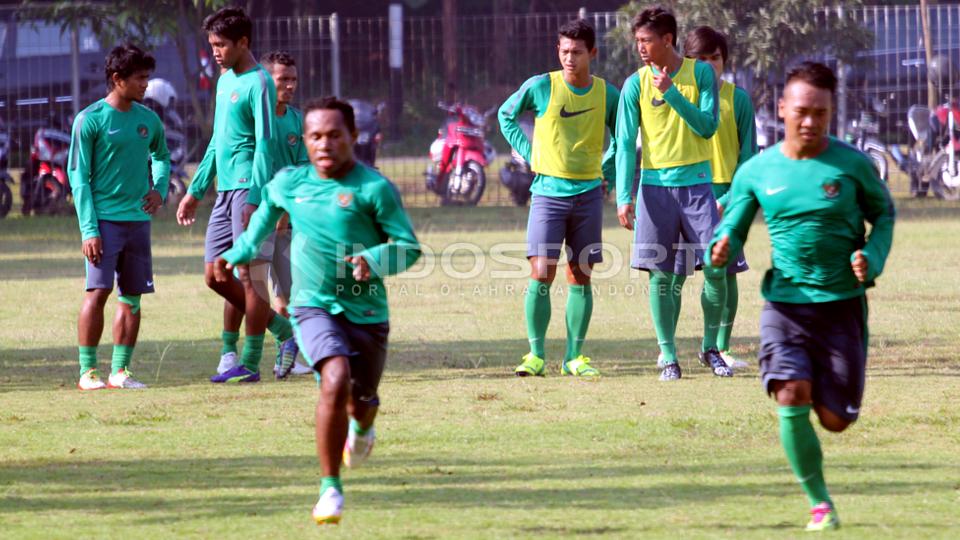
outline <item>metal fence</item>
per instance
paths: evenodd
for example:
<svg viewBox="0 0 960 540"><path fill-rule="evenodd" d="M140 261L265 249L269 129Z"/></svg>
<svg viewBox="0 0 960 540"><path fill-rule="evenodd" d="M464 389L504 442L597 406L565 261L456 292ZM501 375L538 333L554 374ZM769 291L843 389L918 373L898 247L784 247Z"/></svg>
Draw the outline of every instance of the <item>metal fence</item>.
<svg viewBox="0 0 960 540"><path fill-rule="evenodd" d="M452 49L445 45L442 17L407 17L402 19L403 68L391 71L389 17L343 18L328 16L255 20L254 49L257 54L276 49L290 50L298 61L300 80L299 99L339 92L342 96L388 103L398 88L403 100L381 117L386 135L378 160L382 170L398 184L408 205L437 205L438 198L424 188L423 173L428 164L428 149L445 117L436 106L437 101L453 97L484 110L498 105L530 75L557 69L555 31L564 22L584 12L460 17L455 22ZM10 167L27 167L33 133L41 126L66 127L77 93L81 107L103 95L102 60L106 50L90 32L62 35L56 25L35 25L16 19L16 12L0 12L0 128L11 134ZM862 7L855 16L875 34L874 44L847 75L845 116L855 118L864 108L879 116L886 142L907 144L906 111L911 104L927 104L927 71L918 6ZM960 5L938 4L929 8L934 60L939 79L937 102L948 100L960 81ZM487 192L480 204L512 204L508 191L500 185L497 172L509 154L493 117L486 133L500 156L487 169ZM630 73L607 73L610 31L626 21L622 13L584 13L597 30L600 49L599 74L618 84ZM185 96L185 87L198 81L184 77L178 54L168 42L157 47L158 67L156 75L172 81ZM197 69L197 50L191 56L189 69ZM194 147L202 150L206 141L194 140ZM758 109L770 109L772 103L757 103ZM191 117L183 99L184 116ZM782 73L769 75L778 81Z"/></svg>

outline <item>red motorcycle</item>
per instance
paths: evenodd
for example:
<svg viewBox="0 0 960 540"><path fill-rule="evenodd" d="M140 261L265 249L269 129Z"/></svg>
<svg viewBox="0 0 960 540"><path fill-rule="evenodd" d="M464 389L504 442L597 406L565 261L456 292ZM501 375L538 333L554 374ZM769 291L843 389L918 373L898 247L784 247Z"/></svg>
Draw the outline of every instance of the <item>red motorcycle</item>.
<svg viewBox="0 0 960 540"><path fill-rule="evenodd" d="M438 137L430 146L430 164L425 173L427 189L438 195L441 200L441 205L452 205L475 206L481 198L486 186L485 168L496 157L496 152L484 137L487 120L497 109L492 109L482 114L473 107L459 104L449 105L440 102L437 107L449 113L447 124L438 131Z"/></svg>
<svg viewBox="0 0 960 540"><path fill-rule="evenodd" d="M29 215L31 211L35 214L55 214L70 210L71 202L68 197L71 193L70 186L66 172L67 159L70 143L70 135L56 129L40 128L35 134L30 157L30 167L24 174L25 180L21 182L22 210L23 215Z"/></svg>

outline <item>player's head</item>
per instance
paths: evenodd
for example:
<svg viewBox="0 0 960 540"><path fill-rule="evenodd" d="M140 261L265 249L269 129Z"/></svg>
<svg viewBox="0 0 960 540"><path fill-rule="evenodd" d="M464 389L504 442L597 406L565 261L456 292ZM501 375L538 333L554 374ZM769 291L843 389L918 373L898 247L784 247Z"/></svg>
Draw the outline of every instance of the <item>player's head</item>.
<svg viewBox="0 0 960 540"><path fill-rule="evenodd" d="M643 10L633 18L631 25L632 32L642 61L646 64L654 64L658 66L666 65L674 53L677 43L677 22L672 12L663 6L655 6Z"/></svg>
<svg viewBox="0 0 960 540"><path fill-rule="evenodd" d="M296 63L292 55L285 51L274 51L266 54L261 57L260 62L263 66L271 75L277 91L277 100L279 104L287 104L291 102L297 88L298 78Z"/></svg>
<svg viewBox="0 0 960 540"><path fill-rule="evenodd" d="M785 140L801 148L814 148L819 146L827 135L832 117L833 97L836 91L837 81L836 77L830 68L820 63L806 61L796 66L788 72L782 98L778 102L779 116L784 120Z"/></svg>
<svg viewBox="0 0 960 540"><path fill-rule="evenodd" d="M113 48L105 58L105 73L108 90L117 93L125 99L142 101L147 88L151 72L155 69L156 63L153 56L132 44L127 43Z"/></svg>
<svg viewBox="0 0 960 540"><path fill-rule="evenodd" d="M708 26L701 26L687 33L683 43L684 56L709 63L714 69L718 78L723 74L725 65L728 59L728 43L726 38L723 34Z"/></svg>
<svg viewBox="0 0 960 540"><path fill-rule="evenodd" d="M334 97L324 97L309 102L305 107L303 132L304 140L310 160L322 178L337 178L354 163L353 148L357 134L353 109L351 105Z"/></svg>
<svg viewBox="0 0 960 540"><path fill-rule="evenodd" d="M224 7L207 17L203 22L202 28L207 34L217 64L226 69L231 69L249 52L252 36L252 21L241 8Z"/></svg>
<svg viewBox="0 0 960 540"><path fill-rule="evenodd" d="M594 28L582 19L574 19L563 24L558 30L558 40L557 47L559 58L563 71L571 74L584 72L589 73L589 62L597 55L596 42L596 36Z"/></svg>

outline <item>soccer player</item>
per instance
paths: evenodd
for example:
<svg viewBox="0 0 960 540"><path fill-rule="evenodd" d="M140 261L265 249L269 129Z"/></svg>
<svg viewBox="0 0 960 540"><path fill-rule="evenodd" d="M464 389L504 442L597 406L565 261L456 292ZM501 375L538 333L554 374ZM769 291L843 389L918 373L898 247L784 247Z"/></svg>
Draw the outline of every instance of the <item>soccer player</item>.
<svg viewBox="0 0 960 540"><path fill-rule="evenodd" d="M290 53L283 51L274 51L261 56L260 63L270 74L277 90L276 123L276 135L273 140L276 147L274 151L274 169L280 170L286 167L310 164L302 134L303 116L301 111L291 105L298 83L298 72L294 58ZM288 217L285 213L278 222L274 237L274 250L271 258L270 275L274 293L274 310L285 317L289 317L288 308L291 284L290 252L291 230ZM311 367L295 363L298 350L294 341L284 349L278 342L278 349L282 349L275 370L276 377L281 380L291 373L298 374L306 374L314 372Z"/></svg>
<svg viewBox="0 0 960 540"><path fill-rule="evenodd" d="M162 122L156 114L141 104L156 59L134 45L127 44L111 49L104 66L109 95L82 110L74 121L69 152L68 173L78 217L86 269L86 290L78 321L80 377L77 387L84 391L108 388L143 389L145 385L133 378L129 366L138 335L141 317L140 304L142 295L154 292L150 235L150 220L166 196L169 184L170 161ZM113 288L115 277L120 295L113 327L114 342L110 375L106 384L97 376L97 349L104 325L104 306ZM152 181L148 164L152 158Z"/></svg>
<svg viewBox="0 0 960 540"><path fill-rule="evenodd" d="M716 75L708 64L681 56L676 48L677 21L670 11L659 6L646 9L633 18L632 30L644 66L625 80L618 106L616 163L618 218L622 227L636 231L630 266L650 273L650 304L660 352L658 363L662 368L660 380L679 380L682 375L677 356L675 334L686 276L702 266L703 249L711 237L719 218L711 186L711 138L719 125ZM705 285L701 301L704 317L704 333L701 350L703 359L717 376L730 377L733 373L718 353L717 339L726 293L725 269L704 268ZM631 200L636 162L636 141L638 125L643 145L642 166L636 208Z"/></svg>
<svg viewBox="0 0 960 540"><path fill-rule="evenodd" d="M721 217L724 207L728 202L730 186L736 169L757 153L754 107L748 93L741 88L721 79L729 53L727 39L723 34L708 26L701 26L686 34L683 45L684 56L708 63L714 70L719 86L719 122L717 132L710 140L712 149L711 170L713 177L712 188ZM717 347L723 359L730 368L745 369L749 365L730 354L730 340L738 305L738 289L737 274L749 269L742 252L736 263L728 266L726 278L726 298L722 313L717 340Z"/></svg>
<svg viewBox="0 0 960 540"><path fill-rule="evenodd" d="M223 346L217 375L211 378L211 382L258 382L265 329L269 329L283 343L292 345L292 329L288 320L270 309L266 281L272 247L267 247L251 265L238 269L239 279L218 282L213 273L213 263L219 255L228 249L242 232L250 216L260 202L260 191L273 175L272 153L275 124L276 91L269 73L257 63L249 49L253 23L240 8L223 8L206 18L203 25L218 64L225 69L218 80L213 134L204 157L177 212L178 223L189 226L194 222L198 205L213 179L217 177L217 198L207 229L205 243L205 280L208 286L230 303L224 310ZM245 318L246 335L240 364L236 364L236 346L241 318Z"/></svg>
<svg viewBox="0 0 960 540"><path fill-rule="evenodd" d="M772 245L772 266L763 279L762 292L766 302L760 317L760 368L764 389L777 400L781 440L788 460L812 507L808 531L836 528L840 523L824 479L820 444L809 417L812 408L825 429L840 433L858 418L864 389L868 331L866 292L882 271L892 243L895 212L890 195L869 158L855 148L828 135L837 80L828 67L807 61L789 71L778 111L785 124L785 140L744 164L736 173L729 205L710 245L711 265L722 268L740 252L756 212L762 208ZM867 239L865 221L873 225Z"/></svg>
<svg viewBox="0 0 960 540"><path fill-rule="evenodd" d="M263 202L252 218L249 229L215 262L217 280L228 281L232 266L246 264L257 256L259 244L270 234L284 211L288 213L293 227L292 256L293 281L292 294L293 319L300 348L319 376L320 394L316 410L317 450L323 476L313 516L317 524L339 523L343 504L340 465L357 466L368 457L376 438L373 423L379 404L377 390L386 359L389 326L387 297L383 277L404 271L420 257L420 248L395 186L374 170L354 160L353 147L357 134L352 106L335 98L326 98L306 104L304 135L312 165L281 170L263 192Z"/></svg>
<svg viewBox="0 0 960 540"><path fill-rule="evenodd" d="M613 178L613 140L605 157L603 150L605 126L614 131L619 93L615 86L590 73L590 63L597 55L594 29L583 20L573 20L559 27L557 47L561 70L530 77L499 109L501 131L511 146L528 161L536 175L530 190L533 194L527 229L527 256L532 268L525 299L525 314L530 351L515 370L517 376L543 376L545 372L545 338L551 315L550 286L554 280L564 241L566 245L568 295L566 309L567 346L560 374L588 377L598 376L599 372L581 352L591 317L593 302L590 278L592 267L602 260L603 177ZM519 126L518 118L528 110L536 114L532 144Z"/></svg>

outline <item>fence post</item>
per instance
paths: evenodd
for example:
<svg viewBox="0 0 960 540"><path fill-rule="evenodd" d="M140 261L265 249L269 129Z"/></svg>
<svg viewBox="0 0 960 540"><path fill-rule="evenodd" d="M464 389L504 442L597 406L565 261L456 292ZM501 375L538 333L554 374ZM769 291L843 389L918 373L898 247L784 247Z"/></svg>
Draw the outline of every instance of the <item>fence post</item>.
<svg viewBox="0 0 960 540"><path fill-rule="evenodd" d="M403 104L402 72L403 64L403 5L398 3L392 3L389 7L389 54L390 76L390 96L388 102L388 109L390 132L391 138L395 140L400 138L400 120Z"/></svg>
<svg viewBox="0 0 960 540"><path fill-rule="evenodd" d="M847 79L848 69L844 62L838 58L837 63L838 90L837 95L837 138L844 140L846 133L848 113L848 106ZM844 11L842 3L836 7L838 23L842 22L844 15ZM829 21L829 15L826 20Z"/></svg>
<svg viewBox="0 0 960 540"><path fill-rule="evenodd" d="M329 20L331 41L331 57L332 95L341 97L341 87L340 48L339 18L337 13L332 13Z"/></svg>

